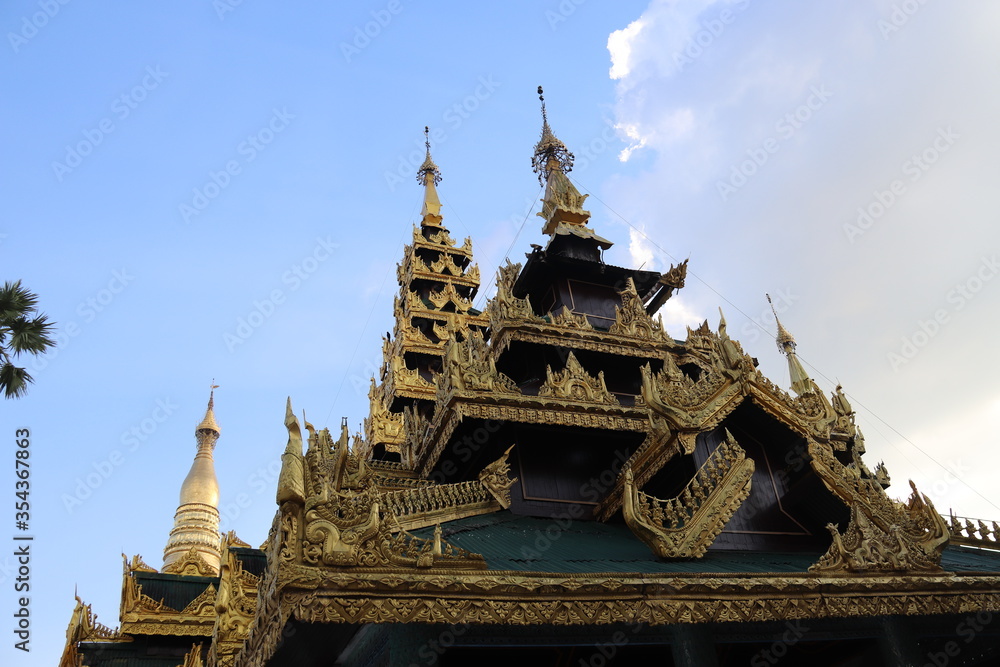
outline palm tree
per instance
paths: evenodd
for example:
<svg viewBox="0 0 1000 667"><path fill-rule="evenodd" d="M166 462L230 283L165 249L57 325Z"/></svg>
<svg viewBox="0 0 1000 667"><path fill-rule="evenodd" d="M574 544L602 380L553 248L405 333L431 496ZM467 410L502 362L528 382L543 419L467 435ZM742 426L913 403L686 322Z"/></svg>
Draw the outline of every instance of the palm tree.
<svg viewBox="0 0 1000 667"><path fill-rule="evenodd" d="M25 352L35 355L41 354L55 344L52 338L54 323L49 322L46 315L37 313L37 296L21 285L21 280L13 282L5 282L0 291L0 388L6 398L18 398L26 394L29 384L34 380L24 368L16 367L12 362Z"/></svg>

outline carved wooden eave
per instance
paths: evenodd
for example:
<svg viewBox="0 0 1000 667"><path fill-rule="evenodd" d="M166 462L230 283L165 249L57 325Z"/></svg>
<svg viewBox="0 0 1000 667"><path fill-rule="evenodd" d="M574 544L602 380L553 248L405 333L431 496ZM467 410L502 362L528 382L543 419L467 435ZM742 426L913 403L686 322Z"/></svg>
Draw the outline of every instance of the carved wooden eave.
<svg viewBox="0 0 1000 667"><path fill-rule="evenodd" d="M131 637L98 622L90 604L85 604L80 597L76 596L76 604L66 631L66 642L59 663L59 667L83 667L83 655L79 652L78 647L81 642L107 642L120 643L133 641Z"/></svg>
<svg viewBox="0 0 1000 667"><path fill-rule="evenodd" d="M631 469L625 468L623 513L628 527L660 558L698 558L702 557L749 494L755 465L727 432L727 439L717 447L677 497L666 501L655 498L639 491L634 482Z"/></svg>
<svg viewBox="0 0 1000 667"><path fill-rule="evenodd" d="M428 481L410 488L385 492L380 496L383 509L392 514L394 520L390 528L394 533L400 530L412 530L440 524L466 517L492 513L510 506L510 488L517 478L509 478L510 467L507 460L510 447L500 459L484 468L477 479L449 484L436 484Z"/></svg>
<svg viewBox="0 0 1000 667"><path fill-rule="evenodd" d="M500 626L579 626L637 623L659 626L694 623L730 623L905 615L958 614L973 611L1000 612L1000 578L993 576L920 575L877 574L861 578L828 577L811 574L674 573L666 574L630 573L560 574L514 571L424 573L414 572L346 572L287 565L274 574L273 594L261 604L247 643L235 663L240 667L262 667L275 652L287 621L346 624L387 623L478 624Z"/></svg>
<svg viewBox="0 0 1000 667"><path fill-rule="evenodd" d="M142 592L142 588L132 576L127 575L123 587L121 614L121 633L136 635L210 636L215 622L215 610L216 588L210 583L204 591L181 610L173 609L162 602L154 600Z"/></svg>
<svg viewBox="0 0 1000 667"><path fill-rule="evenodd" d="M403 359L397 356L388 359L382 390L387 402L390 397L402 397L434 400L436 389L434 383L422 377L418 370L407 368Z"/></svg>
<svg viewBox="0 0 1000 667"><path fill-rule="evenodd" d="M208 662L209 667L230 667L235 661L236 655L247 638L256 611L260 578L244 570L242 563L233 551L229 551L228 544L223 553L222 569L219 588L215 604L217 615L213 630Z"/></svg>
<svg viewBox="0 0 1000 667"><path fill-rule="evenodd" d="M452 281L456 284L477 289L480 284L480 271L477 265L473 265L465 269L453 260L453 255L445 252L435 261L428 264L415 253L413 246L407 246L402 261L397 267L397 280L402 285L410 285L416 280L425 280L433 282L441 282ZM465 257L459 253L458 257ZM440 251L439 247L434 249Z"/></svg>
<svg viewBox="0 0 1000 667"><path fill-rule="evenodd" d="M441 228L425 237L420 227L414 225L413 230L413 246L417 248L423 248L440 252L445 252L466 257L471 259L473 252L471 237L466 237L461 246L456 245L456 241L450 237L447 231Z"/></svg>
<svg viewBox="0 0 1000 667"><path fill-rule="evenodd" d="M431 496L425 486L400 491L382 492L374 482L375 474L357 454L349 451L345 425L340 440L334 443L327 430L310 436L302 473L306 496L304 501L292 500L281 503L276 532L280 535L281 547L276 547L279 560L285 563L298 563L317 568L433 568L440 567L481 569L485 567L482 557L451 546L439 538L428 540L413 536L400 526L393 508L409 506L415 516L420 512L411 505L423 503L432 510L439 509L446 503L456 506L454 490L450 498L446 493Z"/></svg>
<svg viewBox="0 0 1000 667"><path fill-rule="evenodd" d="M842 535L832 523L829 527L833 540L828 552L814 567L817 571L846 573L875 570L930 571L940 570L941 554L952 536L948 526L927 496L919 493L911 480L912 495L905 505L889 498L877 480L864 476L858 468L842 464L836 457L830 444L808 441L811 467L827 488L851 509L851 522Z"/></svg>

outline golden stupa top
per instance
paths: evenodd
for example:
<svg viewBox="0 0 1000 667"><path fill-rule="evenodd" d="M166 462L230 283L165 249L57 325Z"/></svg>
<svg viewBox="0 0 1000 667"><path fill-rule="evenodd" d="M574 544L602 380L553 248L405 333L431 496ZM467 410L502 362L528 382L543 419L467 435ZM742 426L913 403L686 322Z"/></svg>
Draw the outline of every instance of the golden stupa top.
<svg viewBox="0 0 1000 667"><path fill-rule="evenodd" d="M221 434L221 429L217 423L214 416L214 388L218 387L217 385L213 385L210 393L210 397L205 415L200 424L196 427L196 431L209 430L216 432L217 434Z"/></svg>

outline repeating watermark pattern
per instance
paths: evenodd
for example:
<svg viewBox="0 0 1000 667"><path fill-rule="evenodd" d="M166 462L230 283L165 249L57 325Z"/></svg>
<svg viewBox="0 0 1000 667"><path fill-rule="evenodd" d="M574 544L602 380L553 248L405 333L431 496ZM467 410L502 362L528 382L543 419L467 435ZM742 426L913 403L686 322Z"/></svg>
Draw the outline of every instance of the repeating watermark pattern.
<svg viewBox="0 0 1000 667"><path fill-rule="evenodd" d="M763 332L769 332L776 329L777 325L776 313L780 315L786 313L799 298L787 287L776 291L772 296L773 312L771 308L765 307L757 316L752 318L742 326L740 340L747 344L756 342Z"/></svg>
<svg viewBox="0 0 1000 667"><path fill-rule="evenodd" d="M22 16L20 29L16 32L9 31L7 35L9 43L15 54L32 39L60 12L62 6L69 4L70 0L40 0L37 4L41 11L36 12L29 16Z"/></svg>
<svg viewBox="0 0 1000 667"><path fill-rule="evenodd" d="M985 611L980 611L975 616L969 615L959 622L955 629L955 634L962 642L951 640L945 643L941 651L932 651L927 653L928 662L924 663L924 667L945 667L952 663L952 659L957 657L962 653L962 649L972 643L980 632L993 621L993 613Z"/></svg>
<svg viewBox="0 0 1000 667"><path fill-rule="evenodd" d="M926 347L953 319L954 314L964 309L1000 271L1000 261L995 254L988 257L983 256L978 266L969 277L953 286L947 293L945 298L947 306L936 309L929 318L918 320L915 330L910 334L902 337L899 348L886 354L887 360L893 371L898 371L900 367L912 361L922 349Z"/></svg>
<svg viewBox="0 0 1000 667"><path fill-rule="evenodd" d="M442 121L451 131L455 131L492 96L501 83L495 80L493 74L479 76L473 92L447 107L442 114ZM410 182L425 158L425 146L423 140L415 140L415 148L405 155L398 156L396 170L384 170L384 177L391 193L400 184ZM429 138L433 146L443 145L450 137L445 130L439 127L430 132Z"/></svg>
<svg viewBox="0 0 1000 667"><path fill-rule="evenodd" d="M556 30L560 24L566 21L576 12L579 7L587 2L587 0L561 0L558 4L555 10L550 9L545 11L545 17L552 31Z"/></svg>
<svg viewBox="0 0 1000 667"><path fill-rule="evenodd" d="M780 660L788 654L790 648L800 641L809 628L803 625L801 620L785 621L786 629L780 638L775 640L768 648L762 649L752 658L750 663L752 667L766 667L777 664Z"/></svg>
<svg viewBox="0 0 1000 667"><path fill-rule="evenodd" d="M206 181L199 187L193 188L190 203L184 202L179 205L179 212L183 221L190 224L192 217L200 215L231 183L233 178L243 172L243 166L251 163L273 142L277 135L284 131L295 116L283 108L279 110L274 108L270 119L260 128L238 144L235 150L239 157L228 160L219 171L210 170Z"/></svg>
<svg viewBox="0 0 1000 667"><path fill-rule="evenodd" d="M144 101L148 98L150 92L158 88L165 78L169 76L169 72L164 72L158 66L146 66L144 75L139 84L114 99L110 106L110 110L113 115L102 118L94 127L81 130L83 138L74 144L66 144L62 162L55 160L51 165L58 182L62 182L65 177L82 164L107 137L117 129L115 121L124 121Z"/></svg>
<svg viewBox="0 0 1000 667"><path fill-rule="evenodd" d="M846 237L851 244L870 229L907 191L907 183L902 179L894 179L885 190L876 189L873 193L873 198L868 204L857 209L857 220L853 223L845 223L843 227ZM946 152L951 148L960 136L949 126L937 129L937 135L930 145L918 153L913 154L902 163L900 169L903 175L908 177L909 183L916 183L938 160Z"/></svg>
<svg viewBox="0 0 1000 667"><path fill-rule="evenodd" d="M888 40L890 36L906 25L909 21L929 0L904 0L901 3L892 5L892 11L887 19L881 18L877 21L877 26L884 40Z"/></svg>
<svg viewBox="0 0 1000 667"><path fill-rule="evenodd" d="M92 322L112 304L131 282L135 280L135 276L130 274L127 268L119 270L112 270L112 276L106 286L100 289L93 295L83 300L77 305L76 312L83 320L84 324ZM74 320L68 320L54 336L55 344L44 355L34 356L28 361L33 375L47 368L50 362L69 346L71 340L80 335L84 329Z"/></svg>
<svg viewBox="0 0 1000 667"><path fill-rule="evenodd" d="M825 85L810 86L810 94L803 103L777 120L774 126L777 137L772 136L767 138L758 146L746 150L748 158L737 164L731 165L729 179L716 181L716 188L723 202L740 189L780 150L783 141L791 139L829 100L834 95Z"/></svg>
<svg viewBox="0 0 1000 667"><path fill-rule="evenodd" d="M402 12L404 8L401 0L390 0L383 9L374 10L370 12L372 20L368 21L362 26L355 26L353 36L350 42L341 41L339 48L347 63L349 63L372 43L390 25L394 18Z"/></svg>
<svg viewBox="0 0 1000 667"><path fill-rule="evenodd" d="M266 492L272 492L276 489L281 467L281 459L270 459L266 466L259 467L247 477L244 483L244 487L249 487L250 491L239 491L232 495L230 499L220 503L219 509L220 515L220 525L224 530L231 525L242 515L243 511L251 507L257 497Z"/></svg>
<svg viewBox="0 0 1000 667"><path fill-rule="evenodd" d="M233 12L238 7L243 4L244 0L213 0L212 5L213 8L216 12L216 14L220 21L224 21L227 14Z"/></svg>
<svg viewBox="0 0 1000 667"><path fill-rule="evenodd" d="M605 667L609 662L614 660L619 651L630 643L630 636L623 630L616 630L608 639L608 641L595 643L595 652L587 659L581 658L577 664L581 667ZM639 623L630 625L632 634L636 634L642 631L645 627L645 623Z"/></svg>
<svg viewBox="0 0 1000 667"><path fill-rule="evenodd" d="M715 18L702 22L699 29L691 38L683 50L674 54L674 60L679 72L702 56L709 48L725 31L728 26L734 23L740 12L744 11L751 3L751 0L741 0L734 5L732 9L728 8L721 10Z"/></svg>
<svg viewBox="0 0 1000 667"><path fill-rule="evenodd" d="M450 624L443 630L438 635L435 639L428 640L418 649L417 653L422 662L418 663L411 663L409 667L419 667L420 664L427 665L432 665L436 664L442 655L450 648L455 645L457 639L463 635L469 630L470 624L466 623Z"/></svg>
<svg viewBox="0 0 1000 667"><path fill-rule="evenodd" d="M75 478L75 485L72 493L63 493L60 498L67 513L71 514L97 491L127 460L127 455L135 452L174 414L178 407L169 398L156 400L156 405L148 415L122 433L120 437L121 449L113 449L101 460L92 462L90 471Z"/></svg>
<svg viewBox="0 0 1000 667"><path fill-rule="evenodd" d="M251 311L245 316L238 317L234 332L223 332L223 340L229 352L233 352L250 338L254 332L273 316L281 305L285 303L288 294L297 290L328 260L339 246L328 237L317 237L315 246L303 259L295 263L282 273L281 280L289 289L276 288L272 290L262 299L253 299Z"/></svg>
<svg viewBox="0 0 1000 667"><path fill-rule="evenodd" d="M14 649L30 652L31 622L31 548L33 536L25 534L29 529L31 517L30 490L31 467L29 463L32 434L29 428L20 428L15 430L14 439L15 443L14 472L15 479L14 526L19 533L15 533L13 538L14 544L13 555L18 566L13 588L18 595L16 601L16 610L13 615L16 624L13 633L19 641L15 641Z"/></svg>

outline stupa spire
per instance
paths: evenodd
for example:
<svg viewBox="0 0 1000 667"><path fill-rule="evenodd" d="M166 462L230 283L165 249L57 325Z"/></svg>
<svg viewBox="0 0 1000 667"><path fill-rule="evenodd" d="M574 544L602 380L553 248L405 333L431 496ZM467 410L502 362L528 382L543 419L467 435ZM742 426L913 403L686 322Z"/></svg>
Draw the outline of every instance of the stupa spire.
<svg viewBox="0 0 1000 667"><path fill-rule="evenodd" d="M769 294L766 294L777 324L776 342L779 350L786 356L788 362L791 384L791 388L799 395L814 391L814 385L796 355L796 343L793 337L781 323Z"/></svg>
<svg viewBox="0 0 1000 667"><path fill-rule="evenodd" d="M593 241L598 246L604 249L611 247L612 243L598 236L586 226L591 213L583 208L587 195L582 195L567 175L573 168L574 156L554 134L548 122L542 86L538 90L543 122L540 138L535 147L532 159L532 168L538 174L539 182L545 186L542 210L537 215L544 219L543 233L553 236L557 234L569 234Z"/></svg>
<svg viewBox="0 0 1000 667"><path fill-rule="evenodd" d="M440 170L431 157L429 135L429 127L424 127L426 156L424 161L418 169L417 174L417 181L425 187L424 199L421 213L422 219L422 225L439 226L442 220L440 201L436 191L436 185L440 183L442 178Z"/></svg>
<svg viewBox="0 0 1000 667"><path fill-rule="evenodd" d="M174 522L164 553L164 571L169 571L172 564L176 564L192 555L199 557L211 569L218 573L221 561L221 539L219 531L219 487L215 472L213 454L215 445L222 432L214 417L214 390L218 386L213 384L204 418L195 428L197 450L190 470L181 486L179 503Z"/></svg>

